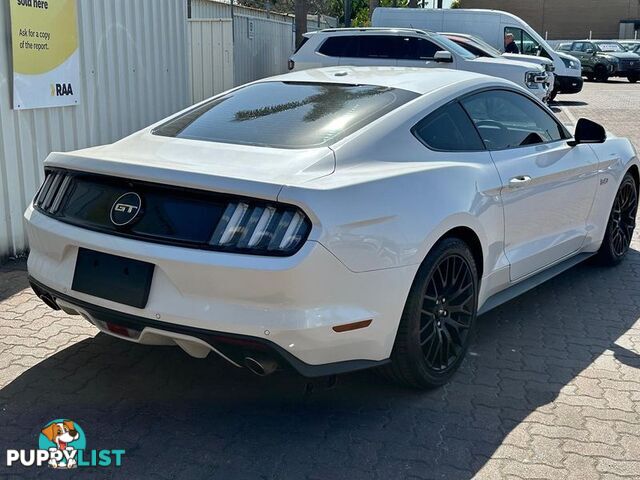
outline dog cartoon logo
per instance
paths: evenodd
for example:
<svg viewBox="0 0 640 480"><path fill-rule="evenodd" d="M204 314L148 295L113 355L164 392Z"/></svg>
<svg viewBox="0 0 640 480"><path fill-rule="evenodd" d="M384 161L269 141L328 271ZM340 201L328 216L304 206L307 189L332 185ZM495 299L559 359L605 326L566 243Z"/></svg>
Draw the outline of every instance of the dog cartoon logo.
<svg viewBox="0 0 640 480"><path fill-rule="evenodd" d="M78 450L84 450L86 445L84 432L76 422L66 419L58 419L50 422L41 430L41 434L39 440L39 448L42 450L48 450L51 454L50 459L48 463L50 467L68 469L77 467L78 455Z"/></svg>

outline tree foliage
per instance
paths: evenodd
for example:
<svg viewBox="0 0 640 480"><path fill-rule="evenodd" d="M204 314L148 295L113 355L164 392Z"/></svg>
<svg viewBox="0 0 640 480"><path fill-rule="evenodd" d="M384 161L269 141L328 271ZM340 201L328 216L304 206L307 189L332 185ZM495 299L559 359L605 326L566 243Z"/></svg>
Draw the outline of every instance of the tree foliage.
<svg viewBox="0 0 640 480"><path fill-rule="evenodd" d="M296 3L304 2L308 5L307 12L310 14L322 14L337 18L340 25L344 25L344 0L235 0L237 4L262 9L267 9L276 12L294 14ZM412 5L416 6L421 4L422 0L352 0L352 26L359 27L370 26L370 20L372 12L371 7L379 6L384 7L408 7ZM430 4L436 0L425 0Z"/></svg>

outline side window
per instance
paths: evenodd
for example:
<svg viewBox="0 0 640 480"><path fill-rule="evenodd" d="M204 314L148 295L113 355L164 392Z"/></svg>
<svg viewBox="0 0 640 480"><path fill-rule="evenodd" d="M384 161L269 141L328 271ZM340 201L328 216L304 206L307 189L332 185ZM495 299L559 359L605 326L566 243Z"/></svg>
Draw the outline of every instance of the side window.
<svg viewBox="0 0 640 480"><path fill-rule="evenodd" d="M478 93L462 100L462 104L475 124L488 150L497 150L546 143L570 138L563 127L547 112L533 101L518 93L501 90L495 90Z"/></svg>
<svg viewBox="0 0 640 480"><path fill-rule="evenodd" d="M516 44L518 48L520 53L523 53L522 44L522 31L520 28L512 27L505 27L504 32L505 36L509 33L513 35L514 39L514 41Z"/></svg>
<svg viewBox="0 0 640 480"><path fill-rule="evenodd" d="M397 37L388 35L365 35L360 36L358 57L363 58L396 58L396 53L395 48ZM346 56L353 56L351 55L343 55Z"/></svg>
<svg viewBox="0 0 640 480"><path fill-rule="evenodd" d="M346 49L349 37L343 36L337 36L335 37L330 37L325 40L319 49L318 52L324 55L332 57L341 57Z"/></svg>
<svg viewBox="0 0 640 480"><path fill-rule="evenodd" d="M459 103L455 102L441 107L419 122L412 130L413 135L429 148L442 151L473 151L484 150L484 146L482 141L469 118Z"/></svg>
<svg viewBox="0 0 640 480"><path fill-rule="evenodd" d="M528 55L532 55L536 56L539 55L541 48L540 44L530 35L526 31L522 30L522 44L521 53Z"/></svg>
<svg viewBox="0 0 640 480"><path fill-rule="evenodd" d="M309 37L303 36L301 41L297 48L295 49L294 54L298 52L305 44L309 39Z"/></svg>
<svg viewBox="0 0 640 480"><path fill-rule="evenodd" d="M406 60L432 60L436 52L442 49L427 39L409 36L405 36L403 37L398 37L397 56L396 58Z"/></svg>
<svg viewBox="0 0 640 480"><path fill-rule="evenodd" d="M520 53L524 54L537 56L542 49L539 43L525 31L519 28L515 27L506 27L504 30L505 35L509 33L513 34L515 43L517 44Z"/></svg>
<svg viewBox="0 0 640 480"><path fill-rule="evenodd" d="M583 51L584 47L584 42L574 42L571 47L570 50L573 51Z"/></svg>

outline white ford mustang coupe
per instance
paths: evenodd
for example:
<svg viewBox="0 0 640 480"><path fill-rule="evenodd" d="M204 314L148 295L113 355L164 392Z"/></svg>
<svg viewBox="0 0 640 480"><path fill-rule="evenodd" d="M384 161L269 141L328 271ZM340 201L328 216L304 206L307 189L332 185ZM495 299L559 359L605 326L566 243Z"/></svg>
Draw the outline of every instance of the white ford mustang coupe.
<svg viewBox="0 0 640 480"><path fill-rule="evenodd" d="M31 250L28 264L32 288L50 307L83 316L103 332L137 343L178 346L197 358L213 352L262 376L288 366L309 377L375 367L399 383L421 388L443 385L459 366L469 346L477 316L593 255L612 266L626 255L635 225L639 177L639 161L629 140L608 136L600 125L581 118L573 137L548 108L515 84L504 80L461 71L383 67L330 67L269 78L222 93L113 144L67 153L52 153L45 162L45 181L25 213Z"/></svg>

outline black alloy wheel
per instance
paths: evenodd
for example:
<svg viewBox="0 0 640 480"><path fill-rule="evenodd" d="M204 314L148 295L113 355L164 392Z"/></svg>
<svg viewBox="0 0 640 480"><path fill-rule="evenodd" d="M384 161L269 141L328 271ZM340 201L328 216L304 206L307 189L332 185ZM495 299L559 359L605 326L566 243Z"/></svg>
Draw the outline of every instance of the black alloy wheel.
<svg viewBox="0 0 640 480"><path fill-rule="evenodd" d="M428 281L423 300L420 316L420 344L427 365L435 371L443 371L451 367L463 352L470 329L474 315L475 285L471 269L465 258L456 254L451 254L441 259Z"/></svg>
<svg viewBox="0 0 640 480"><path fill-rule="evenodd" d="M612 250L616 256L623 256L627 251L629 247L635 226L635 218L637 210L637 194L635 184L631 182L625 182L621 187L616 196L611 214L612 228L612 234L610 238L611 246Z"/></svg>
<svg viewBox="0 0 640 480"><path fill-rule="evenodd" d="M410 290L400 322L391 356L391 363L381 368L381 373L387 378L403 385L416 388L433 388L444 384L451 378L462 362L473 336L476 318L479 286L478 272L473 254L465 242L457 237L446 237L438 242L429 253L418 270Z"/></svg>
<svg viewBox="0 0 640 480"><path fill-rule="evenodd" d="M620 262L627 253L629 249L636 223L636 218L638 206L638 188L634 179L629 172L624 177L616 194L608 222L604 239L599 251L598 256L601 261L606 264L614 265Z"/></svg>

